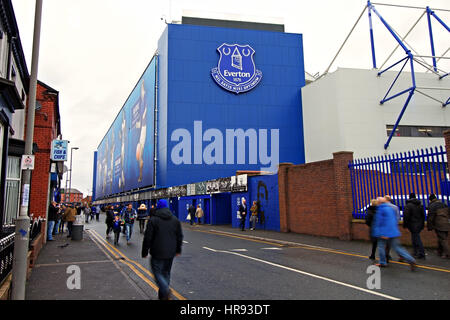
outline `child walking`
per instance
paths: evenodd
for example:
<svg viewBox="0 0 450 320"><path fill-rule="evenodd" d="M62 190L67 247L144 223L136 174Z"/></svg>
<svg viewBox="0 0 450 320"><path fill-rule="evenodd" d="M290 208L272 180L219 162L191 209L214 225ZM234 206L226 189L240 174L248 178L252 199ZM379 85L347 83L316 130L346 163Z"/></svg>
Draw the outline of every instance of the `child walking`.
<svg viewBox="0 0 450 320"><path fill-rule="evenodd" d="M114 217L114 221L112 226L114 234L114 245L118 245L119 240L120 236L122 220L121 222L119 215L115 215Z"/></svg>

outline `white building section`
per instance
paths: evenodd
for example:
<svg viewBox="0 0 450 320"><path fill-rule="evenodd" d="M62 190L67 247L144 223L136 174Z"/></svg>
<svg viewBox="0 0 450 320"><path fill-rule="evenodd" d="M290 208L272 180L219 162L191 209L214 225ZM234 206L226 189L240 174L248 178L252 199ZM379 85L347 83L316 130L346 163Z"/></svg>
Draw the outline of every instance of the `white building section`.
<svg viewBox="0 0 450 320"><path fill-rule="evenodd" d="M378 77L378 70L347 69L339 68L335 73L330 73L302 88L304 133L305 145L305 162L311 162L329 159L333 152L344 151L353 151L355 159L433 147L444 145L444 139L441 134L435 138L435 132L427 135L427 128L431 127L438 132L450 127L450 105L443 106L450 96L450 76L441 79L432 73L415 73L417 88L400 122L398 130L399 134L394 136L386 151L384 147L389 137L388 129L393 127L399 117L409 94L407 93L380 105L399 71L389 71ZM393 87L389 97L411 87L411 73L403 72ZM406 126L412 126L419 136L401 135L401 129Z"/></svg>

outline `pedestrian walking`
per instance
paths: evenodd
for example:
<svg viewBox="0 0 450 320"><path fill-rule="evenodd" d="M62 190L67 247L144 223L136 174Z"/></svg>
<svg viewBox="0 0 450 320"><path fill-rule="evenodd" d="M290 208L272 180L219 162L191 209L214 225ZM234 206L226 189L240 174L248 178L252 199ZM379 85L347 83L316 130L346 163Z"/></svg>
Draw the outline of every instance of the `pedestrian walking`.
<svg viewBox="0 0 450 320"><path fill-rule="evenodd" d="M152 271L159 289L157 297L161 300L170 300L170 278L174 257L181 254L183 235L181 225L179 221L172 213L169 209L166 200L159 200L157 204L157 209L154 215L149 220L145 232L142 249L142 257L146 258L150 252L151 255L150 264Z"/></svg>
<svg viewBox="0 0 450 320"><path fill-rule="evenodd" d="M386 254L385 249L388 242L391 248L393 248L399 256L407 261L410 264L412 272L416 267L416 261L400 244L398 239L401 234L398 228L398 218L395 210L384 197L379 197L377 200L379 204L377 208L376 213L374 216L373 223L372 236L378 238L377 240L379 256L379 263L375 265L382 267L387 267Z"/></svg>
<svg viewBox="0 0 450 320"><path fill-rule="evenodd" d="M429 197L430 204L428 210L427 229L430 231L434 230L437 236L438 242L438 257L450 259L450 253L448 243L448 233L450 230L450 212L448 207L442 202L438 200L435 194L431 194Z"/></svg>
<svg viewBox="0 0 450 320"><path fill-rule="evenodd" d="M106 217L105 221L106 227L106 237L108 240L110 232L113 231L113 227L114 221L115 220L114 215L113 206L107 206L106 209ZM119 224L119 228L120 230L120 226ZM120 231L119 232L120 234Z"/></svg>
<svg viewBox="0 0 450 320"><path fill-rule="evenodd" d="M54 226L52 235L56 235L59 234L59 230L61 222L62 216L62 205L60 204L56 204L56 208L58 209L56 213L57 218L55 222L55 226Z"/></svg>
<svg viewBox="0 0 450 320"><path fill-rule="evenodd" d="M67 221L68 225L67 224L68 232L68 236L66 237L70 238L72 235L72 231L73 223L76 219L77 211L74 207L73 204L70 204L68 208L66 208L63 218Z"/></svg>
<svg viewBox="0 0 450 320"><path fill-rule="evenodd" d="M411 234L411 241L413 246L414 252L414 257L418 259L425 259L425 254L423 244L420 236L420 232L424 229L425 221L425 211L421 202L417 199L415 194L411 193L408 200L407 200L403 216L403 228L408 229Z"/></svg>
<svg viewBox="0 0 450 320"><path fill-rule="evenodd" d="M129 203L126 208L124 208L122 216L123 220L124 220L126 233L127 245L130 242L133 231L134 224L135 220L137 217L137 213L135 209L133 208L131 203Z"/></svg>
<svg viewBox="0 0 450 320"><path fill-rule="evenodd" d="M191 204L188 209L188 217L189 217L191 218L187 220L190 220L190 225L193 225L195 221L194 222L195 218L195 211L196 211L193 205Z"/></svg>
<svg viewBox="0 0 450 320"><path fill-rule="evenodd" d="M145 223L148 217L148 214L146 205L143 202L138 209L137 212L137 218L139 222L140 233L143 234L145 230Z"/></svg>
<svg viewBox="0 0 450 320"><path fill-rule="evenodd" d="M65 210L66 212L67 206L63 204L61 205L60 214L61 217L60 222L59 229L59 233L64 233L64 229L65 223L66 222L64 218Z"/></svg>
<svg viewBox="0 0 450 320"><path fill-rule="evenodd" d="M56 206L56 202L52 201L50 205L49 206L48 210L47 229L47 241L53 241L53 237L52 237L55 224L58 218L57 213L59 209Z"/></svg>
<svg viewBox="0 0 450 320"><path fill-rule="evenodd" d="M368 224L369 230L369 234L372 246L371 253L369 257L369 259L373 260L377 259L376 258L377 238L372 235L373 227L373 220L377 209L378 203L376 199L372 199L366 213L365 222L367 226Z"/></svg>
<svg viewBox="0 0 450 320"><path fill-rule="evenodd" d="M197 221L199 225L202 224L202 219L204 215L204 213L203 209L202 209L200 204L198 204L197 207L195 214L196 218L197 216Z"/></svg>
<svg viewBox="0 0 450 320"><path fill-rule="evenodd" d="M247 210L246 199L243 197L242 196L238 211L240 216L240 227L242 231L245 231L245 222L247 214Z"/></svg>
<svg viewBox="0 0 450 320"><path fill-rule="evenodd" d="M376 260L376 251L378 244L377 238L372 236L373 224L373 219L376 213L377 207L379 203L376 199L372 199L371 202L370 206L368 207L367 212L365 219L365 223L369 226L369 235L371 242L372 245L371 254L368 259L375 260ZM386 257L386 262L389 263L389 262L392 258L390 255L390 247L389 243L386 243L385 251ZM393 209L397 212L398 211L398 207L393 204L389 196L385 196L386 201L387 199L387 204L391 204Z"/></svg>
<svg viewBox="0 0 450 320"><path fill-rule="evenodd" d="M251 225L251 229L249 230L255 230L257 221L258 221L258 208L257 201L253 201L252 207L250 208L251 214L250 221Z"/></svg>
<svg viewBox="0 0 450 320"><path fill-rule="evenodd" d="M92 207L92 211L95 215L97 223L99 221L100 213L100 207L98 206L94 206Z"/></svg>
<svg viewBox="0 0 450 320"><path fill-rule="evenodd" d="M112 228L114 233L114 245L118 245L119 243L120 234L121 230L121 225L122 227L123 222L120 218L120 216L119 214L115 214L114 216L114 220L112 224Z"/></svg>
<svg viewBox="0 0 450 320"><path fill-rule="evenodd" d="M91 215L91 210L88 204L86 203L81 207L82 209L82 213L84 214L85 218L85 222L88 223L89 223L89 219ZM92 221L92 218L91 219Z"/></svg>

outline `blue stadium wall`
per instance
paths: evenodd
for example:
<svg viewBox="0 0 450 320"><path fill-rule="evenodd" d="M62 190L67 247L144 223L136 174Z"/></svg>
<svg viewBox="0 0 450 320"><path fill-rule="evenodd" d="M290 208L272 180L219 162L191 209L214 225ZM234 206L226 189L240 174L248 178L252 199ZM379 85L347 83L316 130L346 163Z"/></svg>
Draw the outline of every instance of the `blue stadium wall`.
<svg viewBox="0 0 450 320"><path fill-rule="evenodd" d="M237 170L260 170L270 167L260 157L260 143L267 142L268 154L272 156L276 149L272 150L271 145L275 140L274 130L279 130L279 150L278 163L287 162L298 164L305 163L303 131L301 88L305 85L304 73L302 35L277 32L246 30L201 26L169 24L159 40L158 47L158 73L159 81L157 126L158 130L156 187L161 188L198 182L235 175ZM225 90L217 85L211 75L211 69L218 66L219 56L217 49L222 43L249 45L255 50L254 61L257 69L262 71L262 81L252 91L236 94ZM244 163L238 163L238 142L234 142L234 161L230 164L226 164L226 129L254 130L259 134L257 147L258 158L256 163L250 161L248 139L246 139L246 155ZM223 160L208 165L203 156L204 150L214 139L203 141L203 133L209 129L217 129L223 136ZM190 156L186 156L184 151L178 154L189 160L180 163L179 159L174 161L173 151L186 139L172 135L181 129L190 134ZM259 133L266 129L267 138ZM198 126L194 130L194 121ZM271 163L276 169L277 163Z"/></svg>
<svg viewBox="0 0 450 320"><path fill-rule="evenodd" d="M183 222L189 222L186 218L188 214L187 210L190 204L195 206L200 204L205 213L205 218L204 222L207 224L218 225L230 224L235 228L239 227L241 221L237 219L238 206L243 196L246 199L248 207L248 216L246 220L246 228L250 228L249 218L251 214L249 209L254 201L260 201L261 207L261 214L260 219L256 226L259 229L280 231L279 203L278 182L278 175L253 176L248 178L248 188L247 192L235 193L225 193L208 195L173 198L168 201L177 203L171 208L175 215Z"/></svg>

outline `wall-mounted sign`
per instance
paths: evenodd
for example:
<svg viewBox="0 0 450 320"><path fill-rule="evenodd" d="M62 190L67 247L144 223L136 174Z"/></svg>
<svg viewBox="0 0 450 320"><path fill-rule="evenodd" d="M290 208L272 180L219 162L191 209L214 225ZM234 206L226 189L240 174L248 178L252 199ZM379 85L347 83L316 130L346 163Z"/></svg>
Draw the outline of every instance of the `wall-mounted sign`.
<svg viewBox="0 0 450 320"><path fill-rule="evenodd" d="M35 156L33 155L22 155L21 164L21 170L34 170L35 158Z"/></svg>
<svg viewBox="0 0 450 320"><path fill-rule="evenodd" d="M53 140L51 146L51 154L50 156L52 161L67 161L68 156L67 153L68 145L68 141L66 140Z"/></svg>
<svg viewBox="0 0 450 320"><path fill-rule="evenodd" d="M262 72L256 68L253 58L255 51L253 48L248 45L228 44L225 43L216 49L220 53L220 58L218 63L218 67L211 70L211 75L218 85L227 90L237 94L249 91L256 87L260 82L262 78Z"/></svg>

